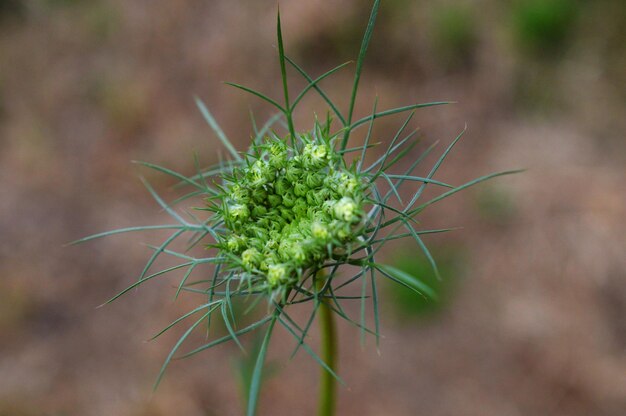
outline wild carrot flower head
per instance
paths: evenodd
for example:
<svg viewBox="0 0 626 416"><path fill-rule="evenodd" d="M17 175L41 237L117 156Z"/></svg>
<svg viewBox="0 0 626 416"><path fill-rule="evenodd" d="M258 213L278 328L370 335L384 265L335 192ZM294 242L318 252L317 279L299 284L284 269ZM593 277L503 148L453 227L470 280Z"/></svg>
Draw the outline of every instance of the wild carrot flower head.
<svg viewBox="0 0 626 416"><path fill-rule="evenodd" d="M378 261L381 248L391 240L409 238L431 263L436 274L436 265L423 240L425 235L450 230L425 228L414 219L424 209L453 194L480 182L509 172L487 175L457 186L434 179L436 172L462 133L442 152L434 164L421 177L413 173L435 146L428 147L419 155L412 154L416 131L406 131L416 109L445 104L441 102L416 104L379 111L375 102L371 113L361 118L354 117L355 104L362 65L372 32L380 1L375 0L356 64L356 69L348 111L341 111L319 84L323 79L346 66L341 65L314 79L285 55L279 16L277 28L278 48L285 104L247 87L230 84L261 98L277 110L277 114L258 130L254 124L254 134L248 151L238 152L202 102L197 100L200 111L230 155L231 159L189 176L149 163L143 165L174 177L191 189L177 204L199 196L205 199L206 217L186 216L164 200L146 183L147 188L161 207L170 215L173 223L126 228L94 235L78 242L124 232L154 230L171 230L172 234L155 247L138 280L115 296L111 301L147 281L177 270L185 270L176 291L202 295L203 303L162 330L157 336L192 316L197 317L167 356L156 383L186 338L202 323L209 325L214 314L220 315L229 334L209 341L184 355L189 356L231 339L240 346L239 336L266 327L253 376L248 415L254 412L262 363L276 322L296 339L296 350L302 348L330 373L337 376L306 343L307 334L322 304L364 333L370 333L379 338L378 279L386 278L428 297L436 296L420 279ZM329 115L324 122L316 121L310 129L296 131L293 114L304 96L314 91L328 104ZM254 306L264 300L267 305L264 316L248 326L237 326L238 317L233 306L234 299L251 299ZM372 142L374 120L401 113L409 114L394 135ZM306 80L307 86L294 98L290 98L286 69L287 63ZM204 244L210 250L199 257L171 248L182 236L188 236L189 246ZM309 320L300 325L290 316L289 306L308 302L311 306ZM179 264L151 273L157 258L164 255L172 257ZM356 320L349 316L341 305L350 301L360 302L360 315ZM361 143L348 148L353 131L368 126ZM442 191L430 200L421 200L426 186L436 187ZM413 192L402 196L404 186L411 183L420 185ZM373 311L373 328L367 318L365 305L370 303ZM374 146L383 147L383 151L373 156L367 152ZM191 276L201 273L202 278L193 282ZM279 135L274 129L280 130L281 122L285 131ZM350 288L359 285L356 295ZM332 118L340 127L334 129Z"/></svg>
<svg viewBox="0 0 626 416"><path fill-rule="evenodd" d="M302 280L307 271L319 270L326 261L344 256L365 230L366 215L364 207L367 183L354 169L350 169L326 132L317 127L311 134L301 134L292 146L287 140L274 136L265 138L262 144L255 146L253 155L247 155L244 163L225 178L222 193L207 199L218 219L223 219L225 228L216 244L229 269L236 271L260 288L284 293Z"/></svg>

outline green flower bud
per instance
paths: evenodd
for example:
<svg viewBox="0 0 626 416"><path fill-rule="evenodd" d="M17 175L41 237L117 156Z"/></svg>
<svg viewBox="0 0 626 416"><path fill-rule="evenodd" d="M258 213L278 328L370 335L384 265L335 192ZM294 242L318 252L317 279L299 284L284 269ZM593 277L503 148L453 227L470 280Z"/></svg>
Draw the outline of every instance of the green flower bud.
<svg viewBox="0 0 626 416"><path fill-rule="evenodd" d="M252 226L247 229L248 231L252 236L261 240L266 240L268 236L269 231L267 229L254 225L256 226Z"/></svg>
<svg viewBox="0 0 626 416"><path fill-rule="evenodd" d="M306 200L308 204L314 206L318 207L323 204L329 195L328 189L320 189L318 190L311 190L306 193Z"/></svg>
<svg viewBox="0 0 626 416"><path fill-rule="evenodd" d="M257 187L253 189L251 193L252 199L255 203L259 204L264 202L267 198L267 192L264 188L260 187Z"/></svg>
<svg viewBox="0 0 626 416"><path fill-rule="evenodd" d="M267 213L267 209L265 206L261 205L255 205L252 211L252 216L256 218L260 217L266 214Z"/></svg>
<svg viewBox="0 0 626 416"><path fill-rule="evenodd" d="M339 220L335 220L331 223L331 227L333 231L334 236L342 242L344 242L352 240L352 232L351 228L349 224L343 221Z"/></svg>
<svg viewBox="0 0 626 416"><path fill-rule="evenodd" d="M268 266L267 277L268 284L272 287L276 287L289 281L289 270L287 266L283 264L273 264Z"/></svg>
<svg viewBox="0 0 626 416"><path fill-rule="evenodd" d="M327 162L329 151L328 147L325 145L318 145L310 143L304 146L302 157L303 155L303 160L305 168L318 168L325 165Z"/></svg>
<svg viewBox="0 0 626 416"><path fill-rule="evenodd" d="M281 212L277 210L273 210L273 214L272 214L270 222L271 228L273 230L282 230L283 228L287 223L286 219L282 217L282 216ZM271 230L270 235L274 235L272 233L276 231L272 231ZM274 238L278 238L275 236L271 237Z"/></svg>
<svg viewBox="0 0 626 416"><path fill-rule="evenodd" d="M301 265L304 263L307 258L307 254L301 244L294 243L291 248L290 257L296 264Z"/></svg>
<svg viewBox="0 0 626 416"><path fill-rule="evenodd" d="M285 171L285 177L289 182L293 183L297 182L302 174L303 170L294 166L288 166Z"/></svg>
<svg viewBox="0 0 626 416"><path fill-rule="evenodd" d="M283 195L283 205L288 208L290 208L294 206L296 202L296 197L295 195L291 190Z"/></svg>
<svg viewBox="0 0 626 416"><path fill-rule="evenodd" d="M348 197L343 197L333 205L333 212L336 219L351 223L359 220L358 213L358 207L355 201Z"/></svg>
<svg viewBox="0 0 626 416"><path fill-rule="evenodd" d="M255 187L258 187L270 181L271 172L266 163L261 160L257 160L252 166L249 171L248 178L250 180L250 184Z"/></svg>
<svg viewBox="0 0 626 416"><path fill-rule="evenodd" d="M274 182L274 189L276 194L280 196L284 195L285 194L290 191L291 187L288 181L283 177L278 177Z"/></svg>
<svg viewBox="0 0 626 416"><path fill-rule="evenodd" d="M306 185L310 188L317 188L321 186L323 184L324 180L324 176L321 174L316 174L310 173L305 176L305 181Z"/></svg>
<svg viewBox="0 0 626 416"><path fill-rule="evenodd" d="M294 213L292 210L285 208L280 208L281 216L283 219L289 222L293 221L294 217Z"/></svg>
<svg viewBox="0 0 626 416"><path fill-rule="evenodd" d="M271 235L272 239L271 237L266 243L264 248L265 250L266 251L275 251L278 247L279 245L277 240L274 235Z"/></svg>
<svg viewBox="0 0 626 416"><path fill-rule="evenodd" d="M359 182L355 176L350 174L342 173L339 178L338 182L339 184L338 188L338 192L343 196L352 196L356 194L360 190L360 186Z"/></svg>
<svg viewBox="0 0 626 416"><path fill-rule="evenodd" d="M337 202L338 201L332 200L326 200L322 205L322 212L329 215L334 216L334 207Z"/></svg>
<svg viewBox="0 0 626 416"><path fill-rule="evenodd" d="M241 236L235 235L230 235L226 241L225 246L227 250L234 253L238 253L246 247L246 238Z"/></svg>
<svg viewBox="0 0 626 416"><path fill-rule="evenodd" d="M294 194L297 196L302 197L300 196L305 196L308 190L307 186L303 183L299 182L294 185Z"/></svg>
<svg viewBox="0 0 626 416"><path fill-rule="evenodd" d="M268 229L270 228L273 220L273 218L271 219L266 216L263 217L257 218L256 219L256 224L259 228L260 227ZM253 217L254 219L254 214Z"/></svg>
<svg viewBox="0 0 626 416"><path fill-rule="evenodd" d="M299 265L305 262L307 258L307 254L300 239L290 236L288 239L281 241L278 250L279 255L281 259L286 262L294 262Z"/></svg>
<svg viewBox="0 0 626 416"><path fill-rule="evenodd" d="M235 184L230 190L229 198L235 203L240 203L247 204L250 198L249 191L238 184Z"/></svg>
<svg viewBox="0 0 626 416"><path fill-rule="evenodd" d="M270 206L274 208L277 207L282 204L282 197L279 195L273 194L269 194L267 198L270 205Z"/></svg>
<svg viewBox="0 0 626 416"><path fill-rule="evenodd" d="M281 169L285 167L287 162L287 149L285 144L281 141L276 141L270 146L269 151L270 156L269 157L269 163L277 169Z"/></svg>
<svg viewBox="0 0 626 416"><path fill-rule="evenodd" d="M260 264L263 258L262 254L258 250L254 248L250 248L242 252L241 257L243 266L247 269L250 270L257 268Z"/></svg>
<svg viewBox="0 0 626 416"><path fill-rule="evenodd" d="M248 241L248 247L257 249L258 251L262 251L265 239L260 239L257 237L251 236L253 237L248 238L247 243Z"/></svg>
<svg viewBox="0 0 626 416"><path fill-rule="evenodd" d="M297 199L296 203L292 209L296 217L302 218L307 216L308 205L304 199Z"/></svg>
<svg viewBox="0 0 626 416"><path fill-rule="evenodd" d="M311 233L312 237L324 243L328 241L330 236L330 232L327 226L321 222L316 221L311 224Z"/></svg>
<svg viewBox="0 0 626 416"><path fill-rule="evenodd" d="M307 238L310 236L311 232L310 233L311 227L311 222L307 216L303 217L300 217L300 219L297 223L297 227L295 231L295 233L303 238Z"/></svg>
<svg viewBox="0 0 626 416"><path fill-rule="evenodd" d="M228 218L234 222L242 222L248 219L250 214L249 210L247 205L241 204L228 205L227 210Z"/></svg>
<svg viewBox="0 0 626 416"><path fill-rule="evenodd" d="M269 271L269 266L277 264L279 262L275 252L266 252L259 266L259 269L265 272Z"/></svg>
<svg viewBox="0 0 626 416"><path fill-rule="evenodd" d="M315 191L311 190L307 192L306 197L307 203L310 205L318 205L316 200L316 196L317 194Z"/></svg>

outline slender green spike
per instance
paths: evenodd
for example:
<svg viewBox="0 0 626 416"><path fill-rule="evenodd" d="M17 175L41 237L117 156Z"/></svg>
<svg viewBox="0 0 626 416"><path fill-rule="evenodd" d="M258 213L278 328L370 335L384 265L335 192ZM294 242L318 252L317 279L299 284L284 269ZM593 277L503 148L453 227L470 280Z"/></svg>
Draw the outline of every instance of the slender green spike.
<svg viewBox="0 0 626 416"><path fill-rule="evenodd" d="M314 80L310 81L308 85L304 88L294 101L291 106L292 112L296 107L297 105L311 88L313 88L324 79L350 64L352 62L346 62L328 71L320 76Z"/></svg>
<svg viewBox="0 0 626 416"><path fill-rule="evenodd" d="M305 303L311 301L315 299L315 295L309 295L306 297L302 297L297 299L297 300L290 301L285 305L293 305L301 303ZM336 299L341 300L360 300L362 296L358 295L360 296L335 296ZM332 296L328 295L322 295L324 296L319 296L319 298L324 299L332 300ZM371 296L367 296L368 299ZM261 293L263 292L258 292Z"/></svg>
<svg viewBox="0 0 626 416"><path fill-rule="evenodd" d="M225 285L224 301L226 302L226 308L228 311L234 327L238 326L237 325L236 319L232 302L232 297L231 282L236 278L231 275ZM238 288L237 291L238 293L240 288ZM241 287L241 281L240 284Z"/></svg>
<svg viewBox="0 0 626 416"><path fill-rule="evenodd" d="M399 221L407 217L412 217L423 210L427 207L456 193L487 180L501 176L514 174L523 172L525 170L514 170L495 173L477 178L464 184L436 197L413 209L405 211L405 216L399 216L386 221L381 224L380 227L384 228Z"/></svg>
<svg viewBox="0 0 626 416"><path fill-rule="evenodd" d="M404 158L418 143L417 141L411 141L407 147L401 150L395 155L394 156L390 162L383 166L381 166L380 171L381 173L387 170L393 166L398 162Z"/></svg>
<svg viewBox="0 0 626 416"><path fill-rule="evenodd" d="M191 262L176 265L165 269L147 276L142 279L137 281L123 290L100 306L101 307L114 301L129 291L140 285L145 282L159 276L170 272L178 269L190 266L195 263Z"/></svg>
<svg viewBox="0 0 626 416"><path fill-rule="evenodd" d="M166 370L173 357L176 352L191 333L198 325L212 313L212 310L210 310L190 326L186 332L181 336L172 349L166 358L160 370L156 380L153 387L153 390L156 390L161 381Z"/></svg>
<svg viewBox="0 0 626 416"><path fill-rule="evenodd" d="M436 301L438 298L434 290L417 278L403 271L392 266L373 263L372 266L391 279L412 290L421 295Z"/></svg>
<svg viewBox="0 0 626 416"><path fill-rule="evenodd" d="M302 334L304 330L294 321L295 320L288 315L285 311L283 311L285 310L278 305L277 306L280 310L280 316L285 318L289 323L292 327L294 327L296 331L300 332Z"/></svg>
<svg viewBox="0 0 626 416"><path fill-rule="evenodd" d="M353 320L344 313L340 311L334 306L330 304L328 304L329 308L341 318L345 320L345 321L359 329L364 329L364 331L373 336L376 336L376 333L370 329L366 327L363 327L360 322L357 322Z"/></svg>
<svg viewBox="0 0 626 416"><path fill-rule="evenodd" d="M328 295L333 304L335 305L337 309L342 315L347 316L347 315L342 307L335 294L333 289L329 283L328 286L323 292L328 292Z"/></svg>
<svg viewBox="0 0 626 416"><path fill-rule="evenodd" d="M318 311L321 304L316 293L313 299L315 300L313 309L302 332L302 336L290 356L291 359L293 359L299 350L302 345L305 341L304 341L316 316Z"/></svg>
<svg viewBox="0 0 626 416"><path fill-rule="evenodd" d="M261 144L262 140L273 125L283 117L284 113L277 113L267 120L267 121L256 134L255 138L253 143L257 145Z"/></svg>
<svg viewBox="0 0 626 416"><path fill-rule="evenodd" d="M382 166L389 166L385 164L388 157L400 148L417 134L418 130L416 129L409 134L396 144L393 142L383 156L382 156L367 168L363 171L367 173L372 171L375 167L379 165L381 166L373 177L373 180L377 178L379 174L383 171Z"/></svg>
<svg viewBox="0 0 626 416"><path fill-rule="evenodd" d="M191 219L197 223L202 225L203 229L198 231L190 238L188 242L187 251L196 246L202 238L203 239L207 235L211 235L215 242L219 242L219 238L213 227L208 224L212 221L212 217L204 221L199 220L192 212L187 212L187 214Z"/></svg>
<svg viewBox="0 0 626 416"><path fill-rule="evenodd" d="M372 143L367 146L358 146L350 148L344 150L336 152L344 155L349 153L363 151L363 149L369 149L374 147L380 144L380 142L376 143Z"/></svg>
<svg viewBox="0 0 626 416"><path fill-rule="evenodd" d="M214 118L209 111L205 104L197 97L195 97L195 102L201 113L207 122L213 130L219 139L229 152L233 156L235 160L241 160L241 157L229 140Z"/></svg>
<svg viewBox="0 0 626 416"><path fill-rule="evenodd" d="M205 171L197 174L188 179L197 180L201 178L207 178L215 175L220 174L225 176L232 173L232 168L240 165L244 162L242 158L234 161L229 161L229 163L221 162L216 165L209 168ZM177 188L185 184L181 182L174 187Z"/></svg>
<svg viewBox="0 0 626 416"><path fill-rule="evenodd" d="M454 188L454 186L446 183L428 178L408 175L385 174L388 178L393 179L403 179L409 181L414 181L421 182L427 184L429 183L432 184L448 188Z"/></svg>
<svg viewBox="0 0 626 416"><path fill-rule="evenodd" d="M361 172L361 168L364 162L366 154L366 150L369 144L369 143L371 136L374 123L374 118L372 118L365 138L363 147L360 159L359 160L357 166L357 172ZM376 110L378 102L378 96L376 96L373 107L372 113L376 113Z"/></svg>
<svg viewBox="0 0 626 416"><path fill-rule="evenodd" d="M377 240L372 240L371 242L372 246L374 244L385 243L383 242L409 237L413 235L412 233L404 233L396 235L389 235ZM439 229L429 230L425 230L415 231L415 234L419 235L430 234L443 233L462 229L462 227L454 227L452 228Z"/></svg>
<svg viewBox="0 0 626 416"><path fill-rule="evenodd" d="M230 334L210 342L189 352L178 357L177 359L182 359L187 358L196 354L200 352L211 348L215 346L233 340ZM273 316L268 316L240 330L236 331L236 334L239 336L254 330L260 327L265 324L273 318Z"/></svg>
<svg viewBox="0 0 626 416"><path fill-rule="evenodd" d="M390 187L390 189L394 194L400 203L402 204L402 200L400 196L394 183L393 183L388 175L384 173L382 173L381 176L386 180Z"/></svg>
<svg viewBox="0 0 626 416"><path fill-rule="evenodd" d="M403 222L405 226L410 232L412 236L426 257L431 266L436 277L441 282L441 278L438 267L435 260L427 247L419 235L415 233L415 231L411 225L407 222Z"/></svg>
<svg viewBox="0 0 626 416"><path fill-rule="evenodd" d="M170 216L184 225L189 224L177 213L166 203L163 200L156 192L149 183L144 177L140 177L140 179L149 192L152 196L157 202Z"/></svg>
<svg viewBox="0 0 626 416"><path fill-rule="evenodd" d="M187 286L183 286L185 287L182 287L181 291L186 292L205 295L207 294L207 291L205 290L197 289Z"/></svg>
<svg viewBox="0 0 626 416"><path fill-rule="evenodd" d="M178 237L186 231L184 230L178 230L164 241L154 252L144 267L138 279L138 280L142 280L145 276L150 268L154 263L160 254Z"/></svg>
<svg viewBox="0 0 626 416"><path fill-rule="evenodd" d="M249 112L250 120L251 120L251 124L255 137L258 136L258 130L256 120L253 112L250 108ZM254 144L254 141L253 142Z"/></svg>
<svg viewBox="0 0 626 416"><path fill-rule="evenodd" d="M181 203L182 202L195 197L202 196L206 196L206 192L202 191L194 191L189 193L188 193L170 202L170 204L172 207L177 205Z"/></svg>
<svg viewBox="0 0 626 416"><path fill-rule="evenodd" d="M202 191L209 193L214 193L216 192L208 187L208 186L200 184L189 178L184 175L167 168L154 164L146 162L140 161L132 161L132 163L138 164L168 175L169 175L178 179L185 183L197 188Z"/></svg>
<svg viewBox="0 0 626 416"><path fill-rule="evenodd" d="M286 114L286 109L277 102L264 94L260 92L245 86L235 83L229 82L225 82L225 84L242 90L258 97L272 105L282 112Z"/></svg>
<svg viewBox="0 0 626 416"><path fill-rule="evenodd" d="M211 308L213 305L213 312L218 306L214 306L216 302L212 304L204 304L197 307L181 316L168 325L163 329L149 339L148 341L153 341L161 335L166 332L173 327L187 318L204 309Z"/></svg>
<svg viewBox="0 0 626 416"><path fill-rule="evenodd" d="M210 232L208 230L204 230L206 231L195 233L188 241L187 246L185 251L189 251L190 250L199 244ZM214 231L210 234L215 238L214 233Z"/></svg>
<svg viewBox="0 0 626 416"><path fill-rule="evenodd" d="M457 143L463 136L466 131L467 127L465 127L450 144L443 153L432 168L427 177L428 179L432 178L447 156ZM425 182L418 190L415 194L410 202L407 206L407 210L411 208L422 194L427 184Z"/></svg>
<svg viewBox="0 0 626 416"><path fill-rule="evenodd" d="M245 310L244 309L243 315L246 315L253 311L259 304L263 299L263 297L261 296L257 296ZM262 291L249 291L243 295L247 296L246 297L246 301L249 296L253 295L259 295L265 293Z"/></svg>
<svg viewBox="0 0 626 416"><path fill-rule="evenodd" d="M368 267L370 274L372 290L372 301L374 318L376 337L375 335L376 343L376 348L380 354L379 346L380 348L380 321L378 301L378 292L377 285L375 277L375 272L373 267ZM365 250L367 251L371 262L374 262L374 254L371 248Z"/></svg>
<svg viewBox="0 0 626 416"><path fill-rule="evenodd" d="M375 118L379 118L412 110L434 106L452 104L453 102L448 101L446 102L435 102L416 104L400 107L384 111L366 116L353 123L348 127L347 126L347 131L351 131L360 126L367 123L371 120Z"/></svg>
<svg viewBox="0 0 626 416"><path fill-rule="evenodd" d="M172 224L168 225L160 225L144 226L128 227L109 231L91 235L71 242L65 245L74 245L96 239L118 234L132 232L136 232L152 230L180 229L189 229L186 226L178 224Z"/></svg>
<svg viewBox="0 0 626 416"><path fill-rule="evenodd" d="M343 127L347 124L345 118L337 107L334 103L328 96L318 85L313 83L314 81L306 72L291 59L287 56L285 56L285 60L289 63L309 82L320 96L329 106L335 114L342 124Z"/></svg>
<svg viewBox="0 0 626 416"><path fill-rule="evenodd" d="M281 77L283 86L285 107L284 105L284 112L287 120L289 133L293 144L295 143L296 137L292 114L293 109L290 105L289 94L285 61L285 56L280 16L280 11L278 8L277 13L277 38Z"/></svg>
<svg viewBox="0 0 626 416"><path fill-rule="evenodd" d="M436 146L438 142L435 142L428 147L409 167L405 172L405 175L411 175L416 167L417 167ZM396 181L396 188L398 188L407 180L402 178ZM388 192L382 200L386 202L391 197L392 193Z"/></svg>
<svg viewBox="0 0 626 416"><path fill-rule="evenodd" d="M340 383L345 386L346 385L342 378L337 375L308 345L307 343L302 343L302 348L321 366L327 371ZM279 322L296 340L300 340L300 338L290 326L280 317L277 318Z"/></svg>
<svg viewBox="0 0 626 416"><path fill-rule="evenodd" d="M347 286L356 280L363 275L363 269L361 269L361 270L349 279L344 282L343 282L334 288L334 291L337 291Z"/></svg>
<svg viewBox="0 0 626 416"><path fill-rule="evenodd" d="M185 285L186 282L198 263L194 263L194 264L190 266L181 280L178 286L175 294L174 299L175 300L178 298L180 293Z"/></svg>
<svg viewBox="0 0 626 416"><path fill-rule="evenodd" d="M351 131L355 126L351 125L356 99L362 68L365 57L373 31L380 3L380 0L375 0L373 4L371 12L362 42L358 57L356 63L356 67L354 81L351 96L349 110L346 124L350 126L345 130L340 149L346 149Z"/></svg>
<svg viewBox="0 0 626 416"><path fill-rule="evenodd" d="M360 307L360 313L361 325L362 327L360 333L360 343L363 348L365 344L365 337L366 317L366 301L367 279L363 277L362 282L361 294ZM363 267L363 275L365 275L365 267Z"/></svg>
<svg viewBox="0 0 626 416"><path fill-rule="evenodd" d="M222 265L221 264L217 264L214 270L213 274L210 288L208 290L208 301L210 304L213 300L215 296L215 289ZM208 335L209 329L211 321L211 317L209 317L207 321L207 337Z"/></svg>
<svg viewBox="0 0 626 416"><path fill-rule="evenodd" d="M151 244L146 244L146 246L152 250L156 251L160 250L165 254L171 255L175 257L184 259L193 262L197 262L198 259L172 250L165 249L161 249L160 246L150 245Z"/></svg>
<svg viewBox="0 0 626 416"><path fill-rule="evenodd" d="M199 157L196 151L193 152L194 160L194 166L197 174L201 172L201 170L199 161ZM217 192L213 190L212 189L208 184L205 177L201 175L200 176L199 180L200 179L205 189L210 189L217 194ZM192 179L187 178L190 180Z"/></svg>
<svg viewBox="0 0 626 416"><path fill-rule="evenodd" d="M231 324L230 320L228 316L226 303L229 298L226 296L224 301L221 302L221 310L223 321L228 332L234 341L241 350L241 351L245 353L245 349L239 340Z"/></svg>
<svg viewBox="0 0 626 416"><path fill-rule="evenodd" d="M258 353L254 368L250 385L247 410L247 416L254 416L256 412L262 379L262 373L265 361L265 359L272 332L279 315L275 313L272 317Z"/></svg>
<svg viewBox="0 0 626 416"><path fill-rule="evenodd" d="M411 210L409 215L413 215L421 211L427 207L456 193L472 186L493 178L508 175L524 172L524 169L517 170L513 170L500 172L487 175L478 178L468 182L458 187L452 189L434 198Z"/></svg>
<svg viewBox="0 0 626 416"><path fill-rule="evenodd" d="M395 218L399 218L404 221L410 221L416 223L417 223L417 221L405 212L395 208L381 201L373 200L371 202L382 208L393 212L399 215Z"/></svg>

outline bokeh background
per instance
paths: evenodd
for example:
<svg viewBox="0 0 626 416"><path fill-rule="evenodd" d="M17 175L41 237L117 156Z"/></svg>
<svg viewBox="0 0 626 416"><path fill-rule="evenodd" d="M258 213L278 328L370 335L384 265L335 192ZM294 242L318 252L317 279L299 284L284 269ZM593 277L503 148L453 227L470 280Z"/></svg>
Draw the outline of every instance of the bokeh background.
<svg viewBox="0 0 626 416"><path fill-rule="evenodd" d="M429 2L386 0L382 6L364 73L356 114L368 114L377 95L380 109L416 102L451 100L457 104L417 111L412 127L419 127L422 140L413 157L437 140L439 153L467 125L469 131L442 168L437 178L456 184L499 169L526 168L526 173L495 180L455 196L419 216L424 228L463 226L462 230L426 239L441 267L443 282L437 282L420 250L411 243L395 244L384 258L436 285L444 300L435 306L383 282L383 336L379 355L371 338L361 347L357 328L340 323L341 373L348 386L340 390L339 415L624 415L626 410L626 6L622 0L456 0ZM194 106L193 95L202 97L238 148L244 149L252 131L249 110L262 123L272 112L263 103L221 83L227 80L249 85L276 97L281 97L275 42L275 0L134 0L1 0L0 13L0 415L241 415L243 385L251 364L232 344L173 364L156 394L150 390L159 368L182 328L151 343L143 342L199 300L191 295L172 302L176 276L156 281L101 309L95 307L134 280L150 253L144 243L158 243L164 236L156 233L113 237L79 246L63 247L64 243L105 229L169 221L137 179L143 174L166 199L174 199L173 180L129 163L136 159L158 163L187 174L194 173L194 152L204 167L227 155ZM313 75L356 57L371 2L359 0L280 1L287 52ZM280 330L272 343L260 414L308 415L314 413L318 366L303 352L289 361L293 340ZM345 109L353 65L324 82L324 87ZM326 114L322 101L310 98L297 115L298 127L306 129L315 113ZM403 118L382 119L375 130L376 139L389 140ZM293 89L305 85L292 71ZM427 159L420 172L425 173L434 159ZM201 333L190 344L203 342ZM254 336L245 342L254 349ZM348 311L358 315L358 304Z"/></svg>

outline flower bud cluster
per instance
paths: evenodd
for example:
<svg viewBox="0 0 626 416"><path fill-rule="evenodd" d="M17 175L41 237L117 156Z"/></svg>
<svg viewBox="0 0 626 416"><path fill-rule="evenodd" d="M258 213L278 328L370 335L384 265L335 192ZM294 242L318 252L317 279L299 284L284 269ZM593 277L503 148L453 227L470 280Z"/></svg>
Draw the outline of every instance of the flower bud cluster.
<svg viewBox="0 0 626 416"><path fill-rule="evenodd" d="M360 178L346 167L342 157L327 143L315 143L307 136L301 136L302 142L299 146L290 147L281 139L267 139L253 161L248 160L245 167L236 169L226 185L219 210L229 231L218 246L229 257L238 259L238 265L251 274L264 277L269 288L286 287L297 282L305 270L320 266L337 252L345 252L363 230L364 215L363 202L364 183Z"/></svg>

